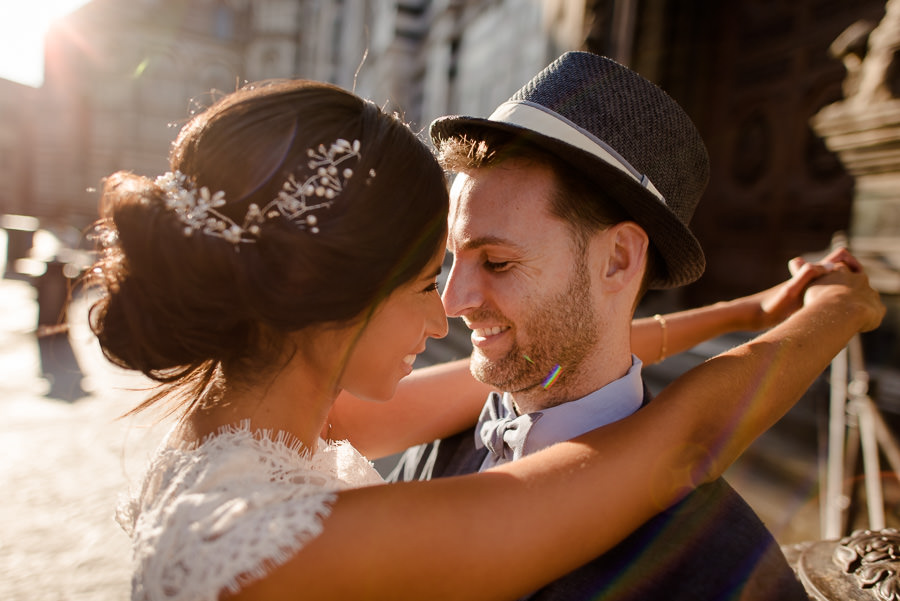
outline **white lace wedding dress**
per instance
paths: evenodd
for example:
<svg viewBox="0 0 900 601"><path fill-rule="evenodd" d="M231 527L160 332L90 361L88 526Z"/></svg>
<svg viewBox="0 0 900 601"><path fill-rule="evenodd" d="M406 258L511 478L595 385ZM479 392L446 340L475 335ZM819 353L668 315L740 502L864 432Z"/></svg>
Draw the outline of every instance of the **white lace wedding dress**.
<svg viewBox="0 0 900 601"><path fill-rule="evenodd" d="M332 444L320 440L318 449L311 455L287 434L253 433L245 422L189 447L168 448L164 444L152 458L141 487L120 500L116 519L132 538L135 552L132 600L215 601L222 590L237 591L241 584L260 578L274 566L282 564L310 540L320 534L337 490L384 483L371 464L347 442Z"/></svg>

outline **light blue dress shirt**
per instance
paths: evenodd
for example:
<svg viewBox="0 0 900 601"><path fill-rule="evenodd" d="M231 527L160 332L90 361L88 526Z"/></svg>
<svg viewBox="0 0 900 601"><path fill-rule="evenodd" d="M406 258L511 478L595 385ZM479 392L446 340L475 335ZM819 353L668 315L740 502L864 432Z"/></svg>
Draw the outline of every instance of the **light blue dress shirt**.
<svg viewBox="0 0 900 601"><path fill-rule="evenodd" d="M527 433L522 451L523 456L535 452L559 442L571 439L594 429L617 421L630 415L639 409L642 403L644 390L641 375L642 361L632 354L632 365L624 376L581 398L539 411L541 417L533 420ZM480 469L484 470L508 462L489 453ZM517 416L511 397L508 393L503 393L501 403L509 416ZM485 445L480 435L481 423L475 430L475 448L483 448Z"/></svg>

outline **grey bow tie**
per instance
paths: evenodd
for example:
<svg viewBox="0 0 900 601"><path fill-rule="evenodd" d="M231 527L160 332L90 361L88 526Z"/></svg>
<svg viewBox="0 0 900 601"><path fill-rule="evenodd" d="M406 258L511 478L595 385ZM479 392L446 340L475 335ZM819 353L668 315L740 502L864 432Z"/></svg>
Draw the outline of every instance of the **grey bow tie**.
<svg viewBox="0 0 900 601"><path fill-rule="evenodd" d="M503 396L497 393L492 393L489 397L478 420L477 430L484 445L500 463L516 460L523 456L526 438L532 426L544 415L539 412L517 416L513 408L503 401Z"/></svg>

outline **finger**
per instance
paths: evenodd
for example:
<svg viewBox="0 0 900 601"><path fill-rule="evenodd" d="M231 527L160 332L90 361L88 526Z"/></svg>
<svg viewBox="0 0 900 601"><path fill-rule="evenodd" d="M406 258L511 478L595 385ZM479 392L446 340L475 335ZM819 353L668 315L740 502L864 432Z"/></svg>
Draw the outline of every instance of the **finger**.
<svg viewBox="0 0 900 601"><path fill-rule="evenodd" d="M807 283L831 271L835 268L835 264L812 263L804 262L796 271L793 276L793 279L799 279Z"/></svg>
<svg viewBox="0 0 900 601"><path fill-rule="evenodd" d="M846 263L842 262L834 265L833 269L830 271L838 271L855 273L859 273L861 270L854 269Z"/></svg>
<svg viewBox="0 0 900 601"><path fill-rule="evenodd" d="M799 271L807 262L801 257L795 257L789 261L788 265L790 276L796 276Z"/></svg>
<svg viewBox="0 0 900 601"><path fill-rule="evenodd" d="M823 261L837 264L840 263L847 265L850 270L854 272L858 272L863 270L862 264L859 261L848 249L842 247L834 250L825 257Z"/></svg>
<svg viewBox="0 0 900 601"><path fill-rule="evenodd" d="M801 259L795 259L790 263L796 268L792 269L793 276L785 285L783 292L789 296L801 296L805 288L814 280L827 272L823 265L808 263Z"/></svg>

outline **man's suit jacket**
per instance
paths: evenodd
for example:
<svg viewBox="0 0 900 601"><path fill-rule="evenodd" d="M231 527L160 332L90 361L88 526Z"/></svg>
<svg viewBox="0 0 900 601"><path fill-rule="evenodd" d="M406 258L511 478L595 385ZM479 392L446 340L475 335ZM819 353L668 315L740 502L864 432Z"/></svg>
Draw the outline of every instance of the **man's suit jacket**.
<svg viewBox="0 0 900 601"><path fill-rule="evenodd" d="M809 599L774 538L751 508L722 478L699 487L680 502L651 519L613 549L527 597L528 601L577 601L582 600L625 601L717 601L722 600L805 601ZM477 472L487 453L486 449L475 449L473 428L452 437L408 450L388 479L404 481L435 478Z"/></svg>

